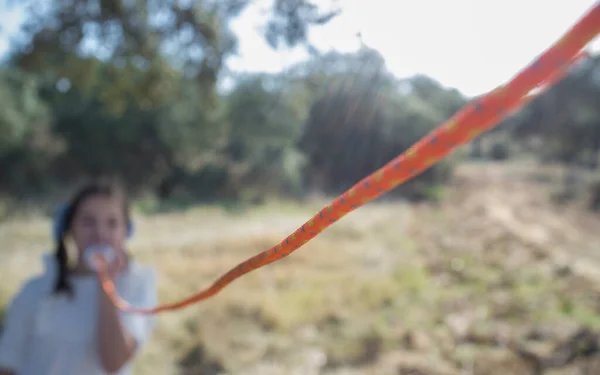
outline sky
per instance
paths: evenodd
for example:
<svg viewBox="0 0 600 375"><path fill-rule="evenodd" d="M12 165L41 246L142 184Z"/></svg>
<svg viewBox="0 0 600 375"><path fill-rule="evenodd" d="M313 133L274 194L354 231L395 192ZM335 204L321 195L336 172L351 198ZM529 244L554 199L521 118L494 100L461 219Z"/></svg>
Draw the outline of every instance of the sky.
<svg viewBox="0 0 600 375"><path fill-rule="evenodd" d="M546 0L422 0L418 1L396 0L339 0L343 10L343 14L324 26L313 29L310 34L310 41L322 51L334 49L345 52L355 51L360 45L357 35L360 31L364 44L379 51L385 59L387 68L399 78L424 73L446 86L456 88L466 95L471 96L482 94L507 81L556 41L599 0L550 1ZM262 37L260 29L264 22L264 10L273 0L256 0L254 4L232 23L232 28L239 38L239 53L228 61L228 68L238 72L277 72L306 58L301 49L272 51ZM17 9L0 14L0 56L5 55L9 48L7 36L17 31L24 17L22 10ZM589 47L592 52L600 53L600 38L596 38Z"/></svg>

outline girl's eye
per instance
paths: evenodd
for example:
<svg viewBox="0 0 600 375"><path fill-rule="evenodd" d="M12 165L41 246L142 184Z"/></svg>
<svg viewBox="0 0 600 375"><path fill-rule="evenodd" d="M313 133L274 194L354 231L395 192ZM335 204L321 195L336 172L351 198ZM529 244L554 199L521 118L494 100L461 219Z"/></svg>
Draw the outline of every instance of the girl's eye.
<svg viewBox="0 0 600 375"><path fill-rule="evenodd" d="M95 219L92 217L86 216L82 218L82 224L87 227L92 226L95 224Z"/></svg>
<svg viewBox="0 0 600 375"><path fill-rule="evenodd" d="M110 218L108 221L108 226L112 229L116 228L118 225L118 220L115 218Z"/></svg>

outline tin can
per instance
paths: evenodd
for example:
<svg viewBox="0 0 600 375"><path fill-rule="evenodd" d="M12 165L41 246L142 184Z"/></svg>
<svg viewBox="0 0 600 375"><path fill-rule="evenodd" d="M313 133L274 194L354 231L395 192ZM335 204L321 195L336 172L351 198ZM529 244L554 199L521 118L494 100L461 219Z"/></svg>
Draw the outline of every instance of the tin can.
<svg viewBox="0 0 600 375"><path fill-rule="evenodd" d="M97 271L97 265L96 261L98 256L102 257L108 264L112 263L115 260L116 256L115 252L113 248L107 245L95 245L87 248L84 252L84 256L85 260L89 267L95 271Z"/></svg>

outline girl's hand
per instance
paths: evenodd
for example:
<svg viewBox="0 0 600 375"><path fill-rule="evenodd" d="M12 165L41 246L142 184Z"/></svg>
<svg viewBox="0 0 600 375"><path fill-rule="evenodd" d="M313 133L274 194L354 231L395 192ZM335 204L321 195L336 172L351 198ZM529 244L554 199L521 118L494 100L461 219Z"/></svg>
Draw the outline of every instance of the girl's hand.
<svg viewBox="0 0 600 375"><path fill-rule="evenodd" d="M124 271L127 265L127 258L124 252L117 250L115 259L111 263L107 265L107 271L109 278L113 279L117 276Z"/></svg>

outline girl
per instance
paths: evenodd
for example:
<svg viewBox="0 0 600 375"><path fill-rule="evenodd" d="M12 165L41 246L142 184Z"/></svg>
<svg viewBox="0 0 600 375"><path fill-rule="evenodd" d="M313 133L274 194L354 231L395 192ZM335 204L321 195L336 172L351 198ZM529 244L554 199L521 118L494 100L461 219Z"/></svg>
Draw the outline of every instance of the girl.
<svg viewBox="0 0 600 375"><path fill-rule="evenodd" d="M0 375L73 375L130 374L134 356L150 335L154 320L148 316L123 313L114 307L102 288L96 275L85 262L83 253L86 248L97 244L109 245L116 250L117 258L109 265L109 271L121 296L134 306L153 307L157 302L156 282L153 271L132 261L125 251L125 240L133 231L126 198L123 192L114 185L106 182L96 182L83 187L74 197L55 221L56 250L53 257L45 256L45 271L42 275L29 280L16 295L9 306L0 340ZM69 261L65 241L69 236L77 248L77 256L72 267Z"/></svg>

